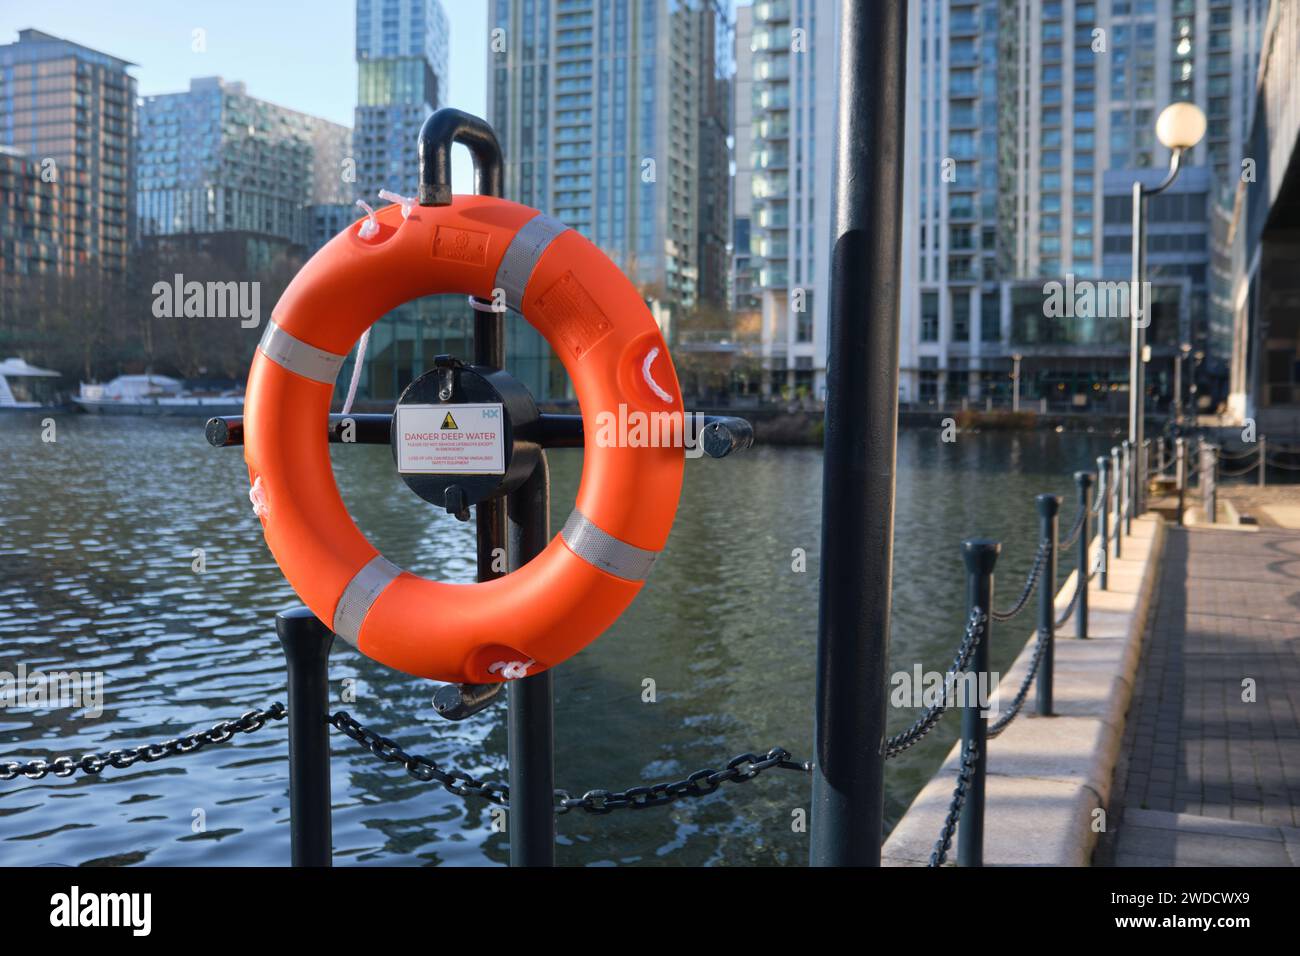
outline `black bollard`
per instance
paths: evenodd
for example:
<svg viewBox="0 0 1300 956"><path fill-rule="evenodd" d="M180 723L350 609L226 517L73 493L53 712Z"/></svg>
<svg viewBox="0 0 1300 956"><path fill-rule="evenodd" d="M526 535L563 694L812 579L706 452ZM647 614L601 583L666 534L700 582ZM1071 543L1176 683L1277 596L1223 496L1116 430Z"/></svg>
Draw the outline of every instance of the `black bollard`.
<svg viewBox="0 0 1300 956"><path fill-rule="evenodd" d="M1185 494L1187 480L1186 461L1186 448L1185 439L1181 436L1176 439L1176 481L1178 494L1177 515L1177 524L1181 527L1184 523Z"/></svg>
<svg viewBox="0 0 1300 956"><path fill-rule="evenodd" d="M1055 584L1057 576L1057 546L1060 497L1050 494L1040 494L1035 498L1040 519L1040 540L1045 542L1046 556L1038 585L1039 607L1038 635L1044 645L1037 678L1037 711L1040 716L1050 716L1052 712L1055 618Z"/></svg>
<svg viewBox="0 0 1300 956"><path fill-rule="evenodd" d="M328 657L334 635L307 607L296 607L276 614L276 630L283 647L288 669L288 699L291 861L294 867L327 867L331 865L332 843L329 731L328 716Z"/></svg>
<svg viewBox="0 0 1300 956"><path fill-rule="evenodd" d="M1139 498L1135 488L1138 483L1138 453L1126 438L1121 453L1121 459L1125 468L1125 480L1121 486L1125 491L1125 532L1127 536L1134 534L1134 504Z"/></svg>
<svg viewBox="0 0 1300 956"><path fill-rule="evenodd" d="M1109 459L1105 456L1098 456L1097 462L1099 481L1097 494L1099 502L1099 557L1100 565L1098 570L1099 590L1107 591L1108 583L1107 569L1109 557L1108 551L1109 543L1109 498L1113 482L1110 473Z"/></svg>
<svg viewBox="0 0 1300 956"><path fill-rule="evenodd" d="M1117 560L1121 558L1122 546L1122 509L1125 490L1126 475L1123 471L1119 446L1113 446L1111 450L1111 474L1113 481L1109 483L1112 489L1113 502L1112 531L1114 539L1114 556Z"/></svg>
<svg viewBox="0 0 1300 956"><path fill-rule="evenodd" d="M987 720L980 692L988 680L989 650L993 632L992 605L994 594L994 570L1001 543L988 539L977 538L964 541L962 546L967 575L968 614L978 608L984 615L983 634L974 651L968 671L976 676L974 689L968 681L962 708L962 727L963 753L973 745L977 753L966 799L961 812L958 836L958 865L965 867L983 866L983 845L985 802L985 783L987 763L986 742Z"/></svg>
<svg viewBox="0 0 1300 956"><path fill-rule="evenodd" d="M1093 474L1081 470L1074 475L1079 492L1079 503L1083 516L1077 544L1078 579L1076 585L1079 591L1075 614L1077 638L1086 640L1088 624L1088 590L1090 570L1089 562L1091 511L1090 491L1093 480Z"/></svg>

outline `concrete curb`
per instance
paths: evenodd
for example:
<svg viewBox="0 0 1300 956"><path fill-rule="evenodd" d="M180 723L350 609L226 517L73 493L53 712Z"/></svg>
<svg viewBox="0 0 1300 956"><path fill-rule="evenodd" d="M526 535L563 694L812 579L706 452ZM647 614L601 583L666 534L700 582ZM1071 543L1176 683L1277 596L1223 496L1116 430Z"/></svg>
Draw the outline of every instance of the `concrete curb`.
<svg viewBox="0 0 1300 956"><path fill-rule="evenodd" d="M986 865L1088 866L1097 835L1093 828L1097 810L1107 804L1137 670L1164 543L1164 521L1152 513L1133 521L1132 534L1124 539L1124 558L1110 561L1108 591L1099 591L1095 578L1089 589L1089 640L1076 640L1069 621L1055 642L1054 717L1039 718L1033 712L1032 689L1023 713L989 746L984 853ZM957 743L932 780L921 790L882 848L884 865L919 866L927 864L956 780L960 747ZM1033 634L998 686L1002 702L1010 701L1021 682L1033 652ZM1058 614L1067 607L1074 585L1074 571L1055 597Z"/></svg>

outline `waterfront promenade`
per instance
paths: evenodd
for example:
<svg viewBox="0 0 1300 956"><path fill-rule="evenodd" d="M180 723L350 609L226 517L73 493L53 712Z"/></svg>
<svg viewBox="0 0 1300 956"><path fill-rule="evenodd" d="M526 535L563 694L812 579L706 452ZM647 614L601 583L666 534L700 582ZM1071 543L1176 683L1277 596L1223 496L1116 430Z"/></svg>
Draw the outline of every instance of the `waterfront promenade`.
<svg viewBox="0 0 1300 956"><path fill-rule="evenodd" d="M1272 521L1255 531L1168 527L1164 558L1111 793L1108 826L1094 856L1094 864L1124 866L1216 865L1300 865L1300 532ZM1265 506L1265 514L1282 515Z"/></svg>

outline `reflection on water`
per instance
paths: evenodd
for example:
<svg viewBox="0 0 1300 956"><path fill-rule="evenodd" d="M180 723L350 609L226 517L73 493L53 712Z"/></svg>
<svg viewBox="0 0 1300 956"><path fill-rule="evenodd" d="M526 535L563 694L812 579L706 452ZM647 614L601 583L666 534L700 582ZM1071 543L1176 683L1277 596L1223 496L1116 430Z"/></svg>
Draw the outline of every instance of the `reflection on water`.
<svg viewBox="0 0 1300 956"><path fill-rule="evenodd" d="M98 720L67 710L0 709L0 756L28 758L136 745L193 730L284 697L282 660L273 629L274 611L297 602L275 567L247 501L246 473L239 450L209 448L200 424L59 417L58 442L45 445L36 416L0 418L0 669L103 671L106 697ZM613 630L555 673L557 785L575 793L673 779L741 752L781 744L805 759L811 753L821 472L818 449L758 449L721 461L690 461L677 526L647 588ZM87 777L0 783L0 863L12 864L282 865L288 858L286 747L283 724L193 755ZM1051 434L967 434L946 445L930 430L900 436L892 658L896 669L947 667L963 621L960 539L976 532L1002 538L1002 605L1008 604L1029 564L1036 537L1035 492L1064 494L1063 527L1074 518L1071 470L1087 466L1113 439ZM808 778L775 771L754 782L668 807L600 817L572 813L560 819L558 859L563 864L794 864L806 860L808 835L791 831L792 810L809 806ZM338 863L505 863L508 838L492 833L487 805L416 782L335 734L333 772L335 850ZM388 671L337 641L330 674L336 701L350 677L358 699L345 707L368 726L442 762L487 779L505 777L504 704L459 725L438 719L431 704L433 684ZM400 483L386 448L334 446L335 471L352 516L390 558L422 575L471 581L473 528L427 506ZM953 720L888 767L887 814L891 826L946 753L957 727ZM552 452L553 528L559 528L576 495L581 452ZM996 637L992 666L1005 669L1029 633L1028 615ZM797 547L808 553L807 573L790 570ZM641 701L645 679L654 679L657 701ZM912 713L891 713L891 730L902 729ZM207 570L193 570L199 548Z"/></svg>

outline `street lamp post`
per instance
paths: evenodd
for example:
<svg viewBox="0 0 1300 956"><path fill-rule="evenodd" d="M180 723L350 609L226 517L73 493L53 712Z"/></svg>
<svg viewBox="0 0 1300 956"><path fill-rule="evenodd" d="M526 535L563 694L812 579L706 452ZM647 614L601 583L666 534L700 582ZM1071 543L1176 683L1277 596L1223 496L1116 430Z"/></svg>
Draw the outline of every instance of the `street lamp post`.
<svg viewBox="0 0 1300 956"><path fill-rule="evenodd" d="M1134 181L1132 193L1132 268L1129 310L1131 322L1129 396L1129 424L1128 437L1132 448L1142 448L1144 435L1145 391L1145 370L1143 360L1147 326L1150 322L1151 297L1143 295L1145 270L1145 199L1169 188L1177 178L1184 153L1200 141L1206 131L1206 117L1196 104L1181 102L1166 107L1157 119L1156 134L1161 143L1171 150L1169 173L1161 183L1154 187L1144 187L1141 181ZM1131 476L1131 498L1135 514L1144 512L1144 489L1137 469L1133 469Z"/></svg>

